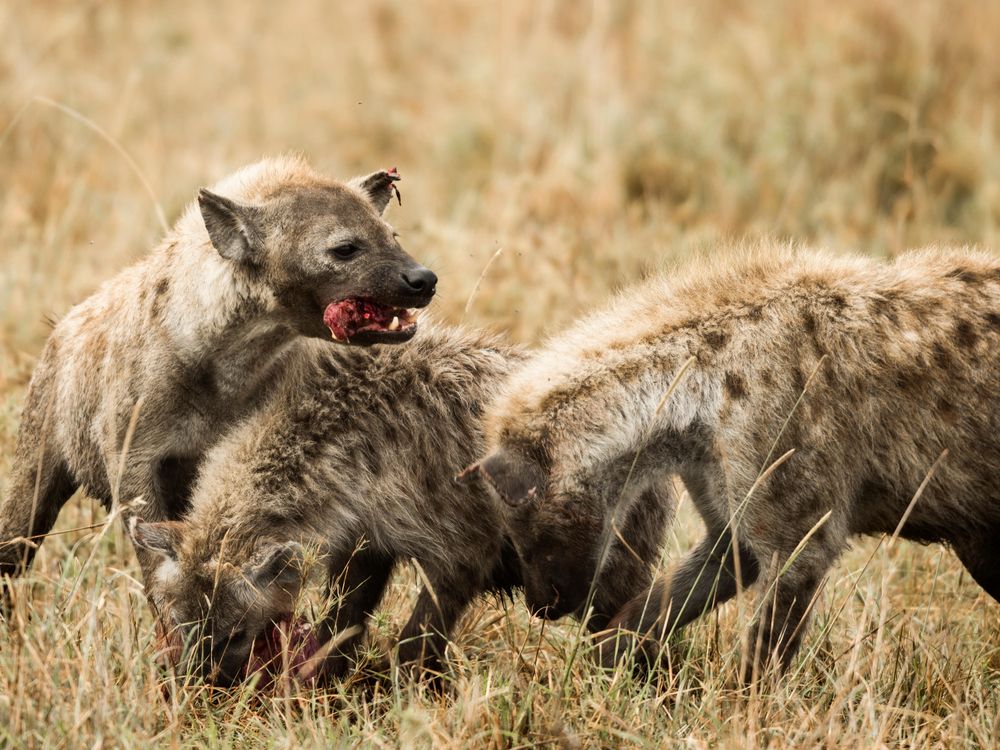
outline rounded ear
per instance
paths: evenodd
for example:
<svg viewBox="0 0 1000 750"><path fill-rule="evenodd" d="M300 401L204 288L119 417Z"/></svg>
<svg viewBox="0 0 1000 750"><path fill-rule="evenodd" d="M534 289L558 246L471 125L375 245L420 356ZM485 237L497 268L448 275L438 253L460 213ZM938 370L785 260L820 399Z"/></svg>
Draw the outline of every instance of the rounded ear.
<svg viewBox="0 0 1000 750"><path fill-rule="evenodd" d="M203 188L198 193L199 207L212 244L222 256L235 262L248 263L258 262L264 248L263 232L261 228L260 210L254 206L244 205Z"/></svg>
<svg viewBox="0 0 1000 750"><path fill-rule="evenodd" d="M146 522L137 517L133 517L129 524L129 535L136 547L155 553L166 559L177 560L177 552L183 533L183 524L179 522Z"/></svg>
<svg viewBox="0 0 1000 750"><path fill-rule="evenodd" d="M355 177L348 181L348 185L357 189L364 193L375 208L380 214L384 212L394 193L401 205L401 198L395 183L402 178L394 166L393 168L374 172L366 176Z"/></svg>
<svg viewBox="0 0 1000 750"><path fill-rule="evenodd" d="M544 494L546 475L540 464L519 451L502 448L465 470L457 479L475 476L482 477L509 506L518 507Z"/></svg>
<svg viewBox="0 0 1000 750"><path fill-rule="evenodd" d="M246 573L250 581L258 588L263 589L275 585L287 591L295 591L301 583L305 572L305 548L297 541L267 543L260 552L256 562L250 564Z"/></svg>

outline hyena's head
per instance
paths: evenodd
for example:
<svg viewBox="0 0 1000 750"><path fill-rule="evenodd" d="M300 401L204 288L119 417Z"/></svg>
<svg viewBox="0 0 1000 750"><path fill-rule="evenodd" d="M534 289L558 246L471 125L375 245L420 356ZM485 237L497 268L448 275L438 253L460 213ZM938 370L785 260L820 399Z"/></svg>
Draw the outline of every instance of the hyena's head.
<svg viewBox="0 0 1000 750"><path fill-rule="evenodd" d="M493 451L459 475L459 481L481 480L496 495L504 508L506 529L519 558L526 602L534 614L550 619L581 611L598 570L599 554L604 533L607 508L599 492L542 444L520 440L500 441Z"/></svg>
<svg viewBox="0 0 1000 750"><path fill-rule="evenodd" d="M160 562L147 583L149 597L157 610L158 628L165 642L165 656L181 672L200 676L213 683L229 685L249 675L253 664L265 664L280 651L279 629L290 622L304 577L304 549L298 542L260 541L247 548L227 550L225 544L210 559L204 551L189 548L185 543L186 528L183 522L145 522L135 519L130 526L130 534L135 545L154 554Z"/></svg>
<svg viewBox="0 0 1000 750"><path fill-rule="evenodd" d="M394 169L378 171L342 184L305 171L288 179L279 179L252 202L237 200L202 189L197 199L211 243L224 258L246 270L248 278L269 288L279 308L280 316L302 335L327 338L355 345L404 342L413 336L417 325L410 309L426 306L435 294L437 276L412 259L402 248L392 227L382 217L400 177Z"/></svg>

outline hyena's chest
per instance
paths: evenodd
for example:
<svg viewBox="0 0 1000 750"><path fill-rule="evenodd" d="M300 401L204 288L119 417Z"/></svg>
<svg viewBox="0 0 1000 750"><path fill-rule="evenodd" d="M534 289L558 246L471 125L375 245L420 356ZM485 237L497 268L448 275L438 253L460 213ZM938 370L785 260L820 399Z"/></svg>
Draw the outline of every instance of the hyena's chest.
<svg viewBox="0 0 1000 750"><path fill-rule="evenodd" d="M273 394L288 363L290 348L285 340L275 340L270 347L251 346L233 351L231 347L213 357L207 357L184 368L182 375L175 383L173 389L178 406L184 411L183 424L178 426L195 442L204 441L213 442L216 435L226 432L231 424L248 416Z"/></svg>

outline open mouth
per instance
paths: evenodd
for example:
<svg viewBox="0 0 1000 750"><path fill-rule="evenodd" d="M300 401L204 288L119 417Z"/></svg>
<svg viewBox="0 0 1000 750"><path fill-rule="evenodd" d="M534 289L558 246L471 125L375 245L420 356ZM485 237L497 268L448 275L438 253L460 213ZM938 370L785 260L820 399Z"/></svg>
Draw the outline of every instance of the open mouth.
<svg viewBox="0 0 1000 750"><path fill-rule="evenodd" d="M310 664L320 647L319 641L311 625L302 620L297 620L293 623L289 618L273 624L271 628L255 640L250 658L246 666L246 677L260 673L262 677L257 687L267 687L278 676L287 670L289 674L299 676L308 666L310 672L314 667Z"/></svg>
<svg viewBox="0 0 1000 750"><path fill-rule="evenodd" d="M417 325L414 315L410 310L381 305L371 300L362 298L350 298L328 304L324 312L323 320L335 341L356 344L396 343L408 340L415 334Z"/></svg>

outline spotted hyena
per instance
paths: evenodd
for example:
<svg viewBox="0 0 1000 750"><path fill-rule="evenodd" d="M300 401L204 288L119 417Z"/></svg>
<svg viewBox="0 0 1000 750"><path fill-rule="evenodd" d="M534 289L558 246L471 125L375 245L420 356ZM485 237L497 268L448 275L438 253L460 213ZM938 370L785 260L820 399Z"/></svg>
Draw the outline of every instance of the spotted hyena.
<svg viewBox="0 0 1000 750"><path fill-rule="evenodd" d="M379 604L391 573L400 561L415 560L424 586L400 638L399 662L435 671L456 620L475 597L487 591L510 590L521 584L516 558L504 534L500 509L482 487L454 483L455 468L469 463L483 448L480 414L505 377L523 360L523 353L481 333L427 324L409 346L375 351L318 348L273 401L213 449L193 492L191 511L179 522L133 524L134 541L158 556L159 566L147 585L173 643L184 654L181 665L218 682L231 682L244 674L251 660L266 659L276 628L291 618L309 548L319 551L327 583L339 604L313 631L330 650L319 670L327 679L344 673L363 638L366 618ZM599 587L591 623L600 626L633 596L650 586L653 559L658 553L666 521L662 504L638 508L623 534L627 543L612 547L608 587Z"/></svg>
<svg viewBox="0 0 1000 750"><path fill-rule="evenodd" d="M262 401L279 375L296 356L304 337L321 337L359 345L407 340L417 325L406 308L427 305L435 291L436 276L407 256L382 214L394 190L395 171L380 171L344 184L318 175L299 158L276 158L246 167L198 196L155 251L108 282L59 321L47 341L28 389L7 490L0 507L0 576L18 576L30 565L37 546L72 493L80 486L106 506L142 499L138 512L147 519L179 518L198 459L225 431Z"/></svg>
<svg viewBox="0 0 1000 750"><path fill-rule="evenodd" d="M903 255L891 263L788 249L759 248L714 269L699 268L685 277L661 276L631 290L555 339L513 376L488 412L486 457L465 473L481 477L506 502L508 527L523 567L528 603L539 613L553 617L579 606L602 563L602 548L636 501L666 486L669 474L680 476L707 528L705 537L671 574L622 609L611 626L637 635L648 651L666 634L736 594L738 575L768 593L750 642L785 665L797 649L816 589L852 535L894 533L915 541L948 543L977 582L995 599L1000 599L1000 328L1000 260L969 250L929 250ZM612 664L623 651L606 641L601 658Z"/></svg>

